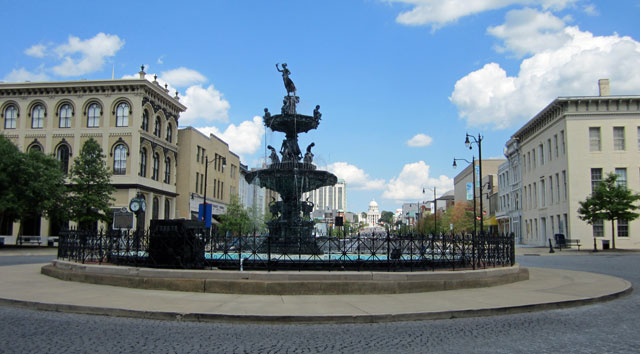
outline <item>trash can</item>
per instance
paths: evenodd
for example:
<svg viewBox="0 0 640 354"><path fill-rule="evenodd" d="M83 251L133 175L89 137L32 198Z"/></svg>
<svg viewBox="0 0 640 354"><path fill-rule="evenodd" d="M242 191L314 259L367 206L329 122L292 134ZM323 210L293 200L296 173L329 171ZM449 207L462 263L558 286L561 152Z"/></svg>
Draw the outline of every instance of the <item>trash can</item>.
<svg viewBox="0 0 640 354"><path fill-rule="evenodd" d="M602 248L603 250L607 250L610 249L610 241L608 240L602 240Z"/></svg>

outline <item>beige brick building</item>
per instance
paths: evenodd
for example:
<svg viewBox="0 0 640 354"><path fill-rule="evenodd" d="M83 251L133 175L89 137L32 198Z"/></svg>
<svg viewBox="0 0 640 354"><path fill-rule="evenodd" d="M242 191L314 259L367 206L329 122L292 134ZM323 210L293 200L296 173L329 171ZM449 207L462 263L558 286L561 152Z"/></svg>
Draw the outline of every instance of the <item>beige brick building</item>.
<svg viewBox="0 0 640 354"><path fill-rule="evenodd" d="M177 204L176 217L188 219L197 218L199 204L204 203L205 191L205 176L207 177L206 184L206 193L207 203L212 205L212 212L213 216L224 214L232 196L239 194L239 172L240 163L239 156L229 150L228 144L219 138L212 134L208 137L193 127L178 130L178 136L180 143L180 157L178 161L178 167L177 178L179 182L177 186Z"/></svg>
<svg viewBox="0 0 640 354"><path fill-rule="evenodd" d="M592 247L595 238L600 248L603 240L611 240L611 225L609 221L593 226L579 219L578 212L579 202L585 200L595 185L609 173L617 173L619 181L635 192L640 191L640 96L608 96L608 80L601 80L601 95L588 97L558 97L513 135L518 143L522 180L521 188L522 226L521 242L525 244L545 246L555 233L560 233L571 239L579 239L583 247ZM640 219L630 222L623 221L616 224L616 245L620 248L640 248Z"/></svg>
<svg viewBox="0 0 640 354"><path fill-rule="evenodd" d="M107 165L113 170L112 183L115 187L113 210L128 208L129 201L140 191L148 204L143 223L148 227L151 219L190 218L203 198L203 186L196 190L196 175L198 185L203 183L206 157L210 159L207 200L215 206L214 213L223 214L231 194L238 194L239 157L230 152L227 144L213 135L207 137L192 128L178 130L179 116L186 108L179 100L177 92L172 96L166 88L145 79L145 73L141 71L138 79L26 83L0 83L0 133L8 138L22 151L37 149L57 157L66 172L88 138L94 138L100 144L107 159ZM56 235L61 227L68 225L67 221L50 221L43 217L24 224L23 235ZM18 232L19 223L0 225L0 234L10 236L6 243L13 243ZM227 168L222 167L223 156L226 161Z"/></svg>

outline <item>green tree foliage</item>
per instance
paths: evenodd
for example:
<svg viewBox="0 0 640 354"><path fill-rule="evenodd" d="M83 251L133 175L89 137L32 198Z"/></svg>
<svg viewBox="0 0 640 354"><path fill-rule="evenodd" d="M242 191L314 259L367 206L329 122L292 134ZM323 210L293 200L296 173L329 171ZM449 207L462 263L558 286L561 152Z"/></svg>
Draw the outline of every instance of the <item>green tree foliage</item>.
<svg viewBox="0 0 640 354"><path fill-rule="evenodd" d="M471 202L456 202L452 207L447 210L443 216L443 225L448 228L452 223L454 232L462 232L464 231L469 232L473 230L473 206Z"/></svg>
<svg viewBox="0 0 640 354"><path fill-rule="evenodd" d="M20 165L21 167L22 154L14 144L1 134L0 137L0 225L6 220L10 222L19 219L21 211L20 199L18 196L17 183L21 178L18 177Z"/></svg>
<svg viewBox="0 0 640 354"><path fill-rule="evenodd" d="M578 211L580 218L590 224L600 220L607 220L611 221L612 238L612 248L615 249L615 221L620 220L626 220L630 222L640 215L634 211L640 208L636 203L640 198L640 194L634 193L625 187L616 183L617 175L611 173L599 184L590 196L587 196L586 200L580 202L580 207Z"/></svg>
<svg viewBox="0 0 640 354"><path fill-rule="evenodd" d="M384 223L392 226L393 222L394 213L389 211L382 211L381 216L382 217L378 220L381 222L385 222Z"/></svg>
<svg viewBox="0 0 640 354"><path fill-rule="evenodd" d="M442 232L448 229L448 224L446 229L443 224L443 212L438 210L435 219L433 214L427 214L423 217L419 219L416 227L416 231L422 234L432 234Z"/></svg>
<svg viewBox="0 0 640 354"><path fill-rule="evenodd" d="M221 222L218 229L224 234L229 234L237 236L246 235L252 228L252 221L249 214L242 205L238 197L234 195L231 199L225 214L221 216Z"/></svg>
<svg viewBox="0 0 640 354"><path fill-rule="evenodd" d="M109 182L112 174L106 163L106 157L103 153L102 149L96 140L91 138L84 143L79 155L75 158L70 172L71 180L71 194L69 200L69 208L71 215L71 219L77 221L81 228L88 227L99 221L103 221L109 223L112 217L110 207L112 201L114 200L110 195L115 191L115 187Z"/></svg>
<svg viewBox="0 0 640 354"><path fill-rule="evenodd" d="M22 229L24 221L42 216L52 217L62 215L65 209L64 205L65 197L64 175L57 160L53 156L48 156L39 151L32 151L28 153L21 153L14 144L4 137L0 136L0 223L6 220L11 221L22 220L18 234L22 236Z"/></svg>

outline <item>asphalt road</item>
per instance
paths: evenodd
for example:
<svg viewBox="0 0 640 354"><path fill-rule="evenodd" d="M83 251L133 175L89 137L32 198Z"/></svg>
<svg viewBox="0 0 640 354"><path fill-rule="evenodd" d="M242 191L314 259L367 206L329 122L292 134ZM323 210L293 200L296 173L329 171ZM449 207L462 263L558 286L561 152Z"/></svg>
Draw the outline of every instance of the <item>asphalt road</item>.
<svg viewBox="0 0 640 354"><path fill-rule="evenodd" d="M426 321L371 324L283 325L175 322L82 315L38 311L0 306L0 353L268 353L488 353L638 353L640 349L640 294L634 292L627 296L613 301L575 308L502 316ZM549 267L595 272L617 276L631 281L636 289L640 284L640 253L620 254L533 256L519 256L518 261L524 266ZM54 256L0 256L0 265L32 263L51 260Z"/></svg>

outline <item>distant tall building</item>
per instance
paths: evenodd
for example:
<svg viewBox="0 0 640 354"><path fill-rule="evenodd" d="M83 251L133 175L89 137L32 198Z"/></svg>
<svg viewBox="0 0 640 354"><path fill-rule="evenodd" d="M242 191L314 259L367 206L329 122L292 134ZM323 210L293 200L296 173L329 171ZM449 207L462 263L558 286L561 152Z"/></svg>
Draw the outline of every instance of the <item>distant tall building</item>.
<svg viewBox="0 0 640 354"><path fill-rule="evenodd" d="M244 177L248 171L247 166L240 164L240 173L239 188L240 200L243 205L248 208L251 208L256 211L259 216L264 216L268 202L266 198L267 193L267 189L256 184L251 184L247 183Z"/></svg>
<svg viewBox="0 0 640 354"><path fill-rule="evenodd" d="M347 207L346 184L343 179L339 179L337 184L333 186L325 186L303 194L302 200L307 200L314 203L314 210L340 210L345 211Z"/></svg>

